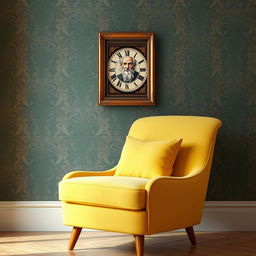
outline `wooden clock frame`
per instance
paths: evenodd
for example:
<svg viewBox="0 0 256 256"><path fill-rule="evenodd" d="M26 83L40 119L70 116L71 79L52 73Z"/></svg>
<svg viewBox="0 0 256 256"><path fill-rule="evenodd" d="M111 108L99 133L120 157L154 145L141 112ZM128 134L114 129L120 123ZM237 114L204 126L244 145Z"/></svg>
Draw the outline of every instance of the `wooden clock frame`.
<svg viewBox="0 0 256 256"><path fill-rule="evenodd" d="M98 105L155 105L155 38L154 33L150 32L99 32L98 35L98 96ZM108 62L112 53L123 48L133 48L140 52L144 56L147 61L147 78L142 86L137 90L130 92L122 92L113 87L110 82L108 76Z"/></svg>

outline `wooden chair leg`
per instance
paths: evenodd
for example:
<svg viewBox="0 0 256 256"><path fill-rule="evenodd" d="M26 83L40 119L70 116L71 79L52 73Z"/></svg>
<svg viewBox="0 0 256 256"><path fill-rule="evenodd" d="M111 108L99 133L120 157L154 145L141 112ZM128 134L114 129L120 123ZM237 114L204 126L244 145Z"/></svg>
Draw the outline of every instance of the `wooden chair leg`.
<svg viewBox="0 0 256 256"><path fill-rule="evenodd" d="M196 245L197 241L196 243L196 239L194 231L193 226L185 228L190 241L192 245Z"/></svg>
<svg viewBox="0 0 256 256"><path fill-rule="evenodd" d="M144 254L144 235L134 235L135 240L136 252L136 256L143 256Z"/></svg>
<svg viewBox="0 0 256 256"><path fill-rule="evenodd" d="M82 230L82 228L78 227L73 227L72 234L71 232L71 237L69 243L68 249L71 250L73 250Z"/></svg>

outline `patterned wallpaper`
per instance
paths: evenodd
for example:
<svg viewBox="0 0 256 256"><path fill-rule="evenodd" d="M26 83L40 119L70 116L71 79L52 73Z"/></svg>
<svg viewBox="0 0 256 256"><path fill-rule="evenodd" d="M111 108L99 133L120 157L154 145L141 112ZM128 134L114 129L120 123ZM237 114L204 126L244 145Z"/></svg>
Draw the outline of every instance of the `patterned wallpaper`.
<svg viewBox="0 0 256 256"><path fill-rule="evenodd" d="M102 170L113 166L118 160L125 136L131 123L136 119L143 116L180 114L216 116L224 122L219 134L207 198L209 200L256 200L256 159L255 155L256 131L256 0L135 0L131 1L119 0L0 0L0 7L0 107L0 200L57 200L57 183L69 170ZM151 31L156 33L157 72L157 106L152 107L130 106L97 106L97 31Z"/></svg>

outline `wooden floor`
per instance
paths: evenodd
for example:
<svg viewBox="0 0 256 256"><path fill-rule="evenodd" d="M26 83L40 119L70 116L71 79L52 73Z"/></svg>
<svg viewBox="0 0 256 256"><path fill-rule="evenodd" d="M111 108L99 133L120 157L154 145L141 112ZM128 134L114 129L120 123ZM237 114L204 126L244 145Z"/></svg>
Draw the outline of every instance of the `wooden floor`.
<svg viewBox="0 0 256 256"><path fill-rule="evenodd" d="M70 233L64 232L0 232L0 255L13 255L39 256L43 255L50 256L135 256L134 243L133 236L125 235L116 233L96 231L87 232L83 231L74 250L69 252L67 248ZM181 232L170 232L150 236L146 236L145 243L145 256L218 256L256 256L256 232L220 232L216 233L196 232L197 241L198 243L196 247L191 246L185 233Z"/></svg>

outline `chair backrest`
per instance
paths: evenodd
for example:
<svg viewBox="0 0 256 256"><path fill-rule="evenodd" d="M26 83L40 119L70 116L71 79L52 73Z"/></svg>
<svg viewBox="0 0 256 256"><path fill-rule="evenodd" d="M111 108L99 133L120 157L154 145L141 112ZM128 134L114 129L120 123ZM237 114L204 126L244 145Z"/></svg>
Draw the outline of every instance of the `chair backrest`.
<svg viewBox="0 0 256 256"><path fill-rule="evenodd" d="M131 127L128 135L143 140L155 140L178 139L182 138L183 139L179 153L174 166L173 176L183 176L202 170L207 166L210 167L213 153L216 136L218 129L221 125L221 121L215 118L196 116L156 116L152 117L147 117L136 120Z"/></svg>

